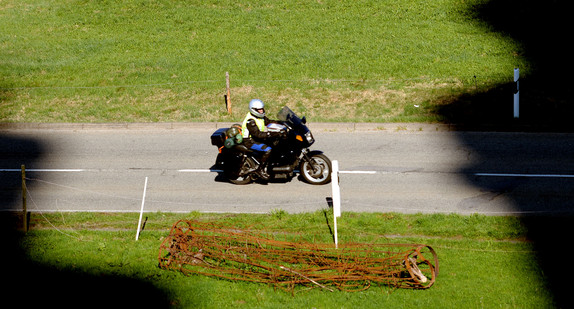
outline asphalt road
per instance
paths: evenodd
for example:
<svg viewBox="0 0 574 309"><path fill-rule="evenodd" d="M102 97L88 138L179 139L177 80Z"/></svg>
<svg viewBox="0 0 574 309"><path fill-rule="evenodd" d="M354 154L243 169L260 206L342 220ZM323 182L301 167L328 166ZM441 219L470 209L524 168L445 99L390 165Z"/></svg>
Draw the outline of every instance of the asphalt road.
<svg viewBox="0 0 574 309"><path fill-rule="evenodd" d="M215 161L217 149L209 143L216 124L185 126L77 126L7 129L0 129L0 210L16 210L22 207L20 166L25 164L28 192L27 202L29 211L112 211L139 212L141 207L145 181L148 177L144 211L263 213L280 210L291 213L316 211L327 207L326 198L332 196L331 185L313 186L295 178L290 181L238 186L221 180L217 173L209 170ZM440 127L413 124L406 127L397 125L357 126L330 124L309 124L317 141L311 148L324 151L328 157L339 162L342 212L459 213L463 214L480 213L495 215L515 214L572 213L574 208L574 134L544 133L457 132Z"/></svg>

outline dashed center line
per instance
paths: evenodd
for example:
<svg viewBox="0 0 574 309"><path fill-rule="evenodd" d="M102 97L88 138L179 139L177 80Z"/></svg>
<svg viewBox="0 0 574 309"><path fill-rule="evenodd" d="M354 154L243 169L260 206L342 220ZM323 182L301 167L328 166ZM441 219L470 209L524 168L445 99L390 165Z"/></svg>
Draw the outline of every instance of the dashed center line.
<svg viewBox="0 0 574 309"><path fill-rule="evenodd" d="M540 178L574 178L574 175L570 174L532 174L510 173L473 173L470 175L485 177L517 177ZM91 169L57 169L35 168L26 169L26 172L52 172L75 173L82 172L101 171L103 170ZM178 169L177 172L184 173L208 173L215 172L220 173L224 170L214 169ZM363 174L372 175L380 173L386 174L384 172L380 172L368 170L340 170L339 174ZM0 172L21 172L21 169L14 169L0 168Z"/></svg>
<svg viewBox="0 0 574 309"><path fill-rule="evenodd" d="M501 173L477 173L473 174L476 176L495 177L521 177L542 178L574 178L574 175L562 174L521 174L507 173L509 174Z"/></svg>
<svg viewBox="0 0 574 309"><path fill-rule="evenodd" d="M82 172L87 171L86 169L25 169L26 172ZM23 170L19 169L0 169L0 172L20 172Z"/></svg>
<svg viewBox="0 0 574 309"><path fill-rule="evenodd" d="M181 169L177 171L179 172L190 173L198 173L217 172L223 172L223 170L197 169ZM374 171L339 171L339 173L346 174L375 174L378 172Z"/></svg>

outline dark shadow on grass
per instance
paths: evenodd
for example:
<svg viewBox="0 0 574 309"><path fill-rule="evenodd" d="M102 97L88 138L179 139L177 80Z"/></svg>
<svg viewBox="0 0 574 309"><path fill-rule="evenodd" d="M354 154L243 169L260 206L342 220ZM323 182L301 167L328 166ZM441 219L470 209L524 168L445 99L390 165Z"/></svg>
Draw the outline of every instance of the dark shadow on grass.
<svg viewBox="0 0 574 309"><path fill-rule="evenodd" d="M21 186L21 172L0 172L0 237L2 245L0 257L0 263L3 267L2 274L2 293L4 297L1 303L4 307L27 308L78 308L82 307L93 308L168 308L169 304L166 294L149 282L127 277L102 273L98 276L70 270L60 271L30 259L26 251L21 245L25 235L22 229L23 223L20 214L8 210L22 209ZM42 155L46 146L33 138L25 138L13 136L0 132L0 168L19 170L22 164L28 168L41 166ZM149 259L156 259L154 255Z"/></svg>
<svg viewBox="0 0 574 309"><path fill-rule="evenodd" d="M574 174L574 135L564 132L574 132L574 123L571 119L574 113L572 74L568 33L570 22L570 12L567 8L568 1L492 0L470 9L480 23L486 23L490 29L511 37L522 45L524 53L531 65L531 74L520 78L520 119L514 119L512 100L515 87L513 83L499 85L488 91L477 94L460 96L436 111L446 121L463 129L458 135L461 143L475 151L481 158L479 162L460 171L467 176L468 182L495 196L503 195L511 200L519 214L530 214L522 220L535 249L541 273L544 277L558 307L570 307L570 274L564 255L569 249L571 240L574 236L574 178L564 178L476 177L476 172L539 174ZM504 131L508 133L485 135L469 134L464 130L483 131Z"/></svg>
<svg viewBox="0 0 574 309"><path fill-rule="evenodd" d="M513 113L513 96L516 87L514 83L498 85L492 89L478 94L464 95L455 99L436 110L446 121L468 129L474 129L552 131L574 131L574 122L570 119L574 113L573 90L572 80L573 66L570 57L571 48L566 29L570 28L570 19L567 1L511 0L492 0L475 7L469 7L470 15L475 16L480 24L486 23L487 31L496 31L514 39L521 45L522 54L517 56L526 58L529 62L529 74L521 73L519 85L520 93L520 117L515 119ZM513 72L507 72L511 78Z"/></svg>
<svg viewBox="0 0 574 309"><path fill-rule="evenodd" d="M333 207L333 202L332 197L327 197L326 200L328 208L327 209L323 209L323 213L326 221L326 224L329 230L329 233L332 237L333 243L335 243L338 241L335 239L335 235L332 227L331 226L330 215L328 214L332 214L334 215L332 211Z"/></svg>

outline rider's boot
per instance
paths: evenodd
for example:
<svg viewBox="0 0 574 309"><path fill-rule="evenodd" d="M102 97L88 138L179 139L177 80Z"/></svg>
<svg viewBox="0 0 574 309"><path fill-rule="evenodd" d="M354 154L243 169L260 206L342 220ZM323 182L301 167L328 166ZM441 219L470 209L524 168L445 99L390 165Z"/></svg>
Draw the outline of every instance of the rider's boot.
<svg viewBox="0 0 574 309"><path fill-rule="evenodd" d="M261 179L265 181L267 181L270 179L270 175L267 172L267 160L269 157L271 152L270 151L265 152L261 158L261 162L256 172Z"/></svg>

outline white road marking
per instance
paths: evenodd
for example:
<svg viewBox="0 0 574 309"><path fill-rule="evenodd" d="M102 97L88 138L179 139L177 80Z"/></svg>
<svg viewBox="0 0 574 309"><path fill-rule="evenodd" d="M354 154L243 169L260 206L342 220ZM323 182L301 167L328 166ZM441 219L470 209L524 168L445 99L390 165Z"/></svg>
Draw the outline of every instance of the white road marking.
<svg viewBox="0 0 574 309"><path fill-rule="evenodd" d="M473 173L472 175L476 176L489 177L519 177L542 178L574 178L574 175L570 174L530 174L508 173ZM103 170L85 169L35 169L26 169L25 172L70 172L74 173L81 172L97 171L101 171ZM208 173L215 172L220 173L224 170L214 169L180 169L176 172L187 173ZM338 172L341 174L363 174L372 175L380 172L374 171L365 170L353 171L348 171L342 170ZM21 172L21 169L0 169L0 172Z"/></svg>
<svg viewBox="0 0 574 309"><path fill-rule="evenodd" d="M219 170L199 169L181 169L177 171L179 172L190 173L199 173L218 172L223 172L223 170ZM374 171L339 171L339 173L346 174L375 174L378 172Z"/></svg>
<svg viewBox="0 0 574 309"><path fill-rule="evenodd" d="M516 174L508 173L510 174L500 173L477 173L473 174L476 176L497 177L522 177L543 178L574 178L574 175L562 174Z"/></svg>
<svg viewBox="0 0 574 309"><path fill-rule="evenodd" d="M26 172L79 172L94 171L93 169L26 169ZM223 172L223 170L215 169L179 169L178 172L187 173L202 173L219 172ZM376 171L339 171L339 173L346 174L376 174ZM0 172L21 172L21 169L0 169Z"/></svg>
<svg viewBox="0 0 574 309"><path fill-rule="evenodd" d="M26 172L82 172L87 171L86 169L25 169ZM0 169L0 172L20 172L23 170L19 169Z"/></svg>

